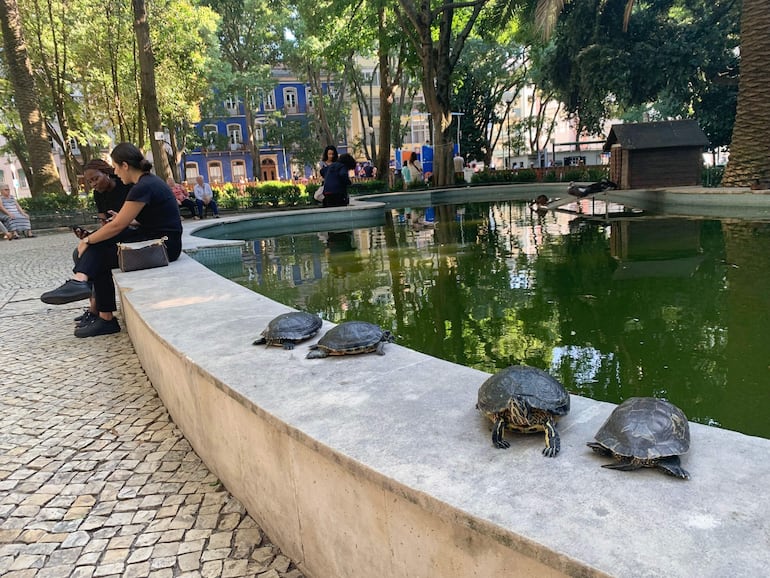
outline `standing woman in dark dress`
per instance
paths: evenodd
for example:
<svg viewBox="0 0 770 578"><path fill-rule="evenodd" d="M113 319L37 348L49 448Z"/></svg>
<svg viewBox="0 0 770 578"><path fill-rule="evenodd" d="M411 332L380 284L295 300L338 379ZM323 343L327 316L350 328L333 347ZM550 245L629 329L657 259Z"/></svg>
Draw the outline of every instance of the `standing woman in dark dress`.
<svg viewBox="0 0 770 578"><path fill-rule="evenodd" d="M324 178L323 203L323 207L347 206L349 202L348 187L352 184L348 173L356 167L356 160L349 154L345 153L340 155L337 161L329 165L323 167L320 172Z"/></svg>
<svg viewBox="0 0 770 578"><path fill-rule="evenodd" d="M79 260L74 269L75 276L56 289L43 294L40 300L50 304L64 304L90 297L92 284L99 317L93 322L75 330L75 337L89 337L120 332L120 327L113 313L117 309L112 269L117 267L117 242L132 242L167 237L166 245L170 262L176 260L181 253L182 224L176 199L167 184L160 178L150 173L152 165L134 145L129 143L120 143L111 152L115 173L124 184L133 185L121 210L100 228L81 240L78 246ZM136 221L137 227L129 227Z"/></svg>

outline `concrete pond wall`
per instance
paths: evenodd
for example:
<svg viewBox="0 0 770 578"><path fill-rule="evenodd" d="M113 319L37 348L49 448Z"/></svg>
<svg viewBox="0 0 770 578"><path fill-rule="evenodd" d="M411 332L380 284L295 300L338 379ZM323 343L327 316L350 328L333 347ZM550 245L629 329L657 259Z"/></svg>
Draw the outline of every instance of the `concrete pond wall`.
<svg viewBox="0 0 770 578"><path fill-rule="evenodd" d="M169 412L202 459L309 578L549 576L761 576L770 568L770 509L764 488L770 476L770 440L691 423L692 449L682 460L692 479L685 482L648 469L625 473L599 467L607 462L585 446L615 406L573 395L571 412L559 422L562 452L554 459L542 457L543 435L507 435L512 448L500 451L491 444L490 422L475 409L477 390L488 374L389 344L383 357L372 354L308 360L304 356L317 337L291 351L251 345L271 318L290 309L216 275L186 254L166 268L115 274L121 301L121 312L141 362ZM224 252L240 255L240 242L207 240L185 234L185 249L200 256ZM373 208L363 204L344 210L348 223ZM207 227L205 221L187 229Z"/></svg>

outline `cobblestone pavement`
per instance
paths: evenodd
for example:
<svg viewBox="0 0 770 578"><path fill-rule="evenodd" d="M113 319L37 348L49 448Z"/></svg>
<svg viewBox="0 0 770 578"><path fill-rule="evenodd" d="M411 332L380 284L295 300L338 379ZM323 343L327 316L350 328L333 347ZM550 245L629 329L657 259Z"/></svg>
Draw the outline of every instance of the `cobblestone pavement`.
<svg viewBox="0 0 770 578"><path fill-rule="evenodd" d="M154 577L227 577L300 578L303 574L270 541L238 502L205 466L170 419L138 361L127 333L84 339L75 338L73 318L86 302L52 308L39 301L39 294L62 283L70 274L74 237L66 232L0 243L0 576L8 578Z"/></svg>

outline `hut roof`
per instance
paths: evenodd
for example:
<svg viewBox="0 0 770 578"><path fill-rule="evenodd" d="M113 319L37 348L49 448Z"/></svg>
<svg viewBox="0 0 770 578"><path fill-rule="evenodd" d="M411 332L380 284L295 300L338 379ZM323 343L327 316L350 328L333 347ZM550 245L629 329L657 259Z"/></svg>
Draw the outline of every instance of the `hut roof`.
<svg viewBox="0 0 770 578"><path fill-rule="evenodd" d="M619 143L623 148L634 150L691 147L706 147L710 142L695 120L679 120L658 122L619 124L613 125L603 147L603 151L610 151L613 144Z"/></svg>

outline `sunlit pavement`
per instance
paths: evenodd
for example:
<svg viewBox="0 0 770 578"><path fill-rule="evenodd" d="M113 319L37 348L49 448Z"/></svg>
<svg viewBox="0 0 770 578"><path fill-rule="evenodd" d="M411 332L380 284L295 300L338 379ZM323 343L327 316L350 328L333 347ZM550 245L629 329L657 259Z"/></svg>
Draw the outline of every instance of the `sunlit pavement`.
<svg viewBox="0 0 770 578"><path fill-rule="evenodd" d="M0 241L0 516L0 574L6 578L49 577L235 577L298 578L302 575L293 562L281 554L239 503L206 468L169 417L141 367L125 329L119 334L83 339L74 338L74 318L87 302L51 307L40 302L39 295L69 278L75 238L71 233L53 233L16 241Z"/></svg>

